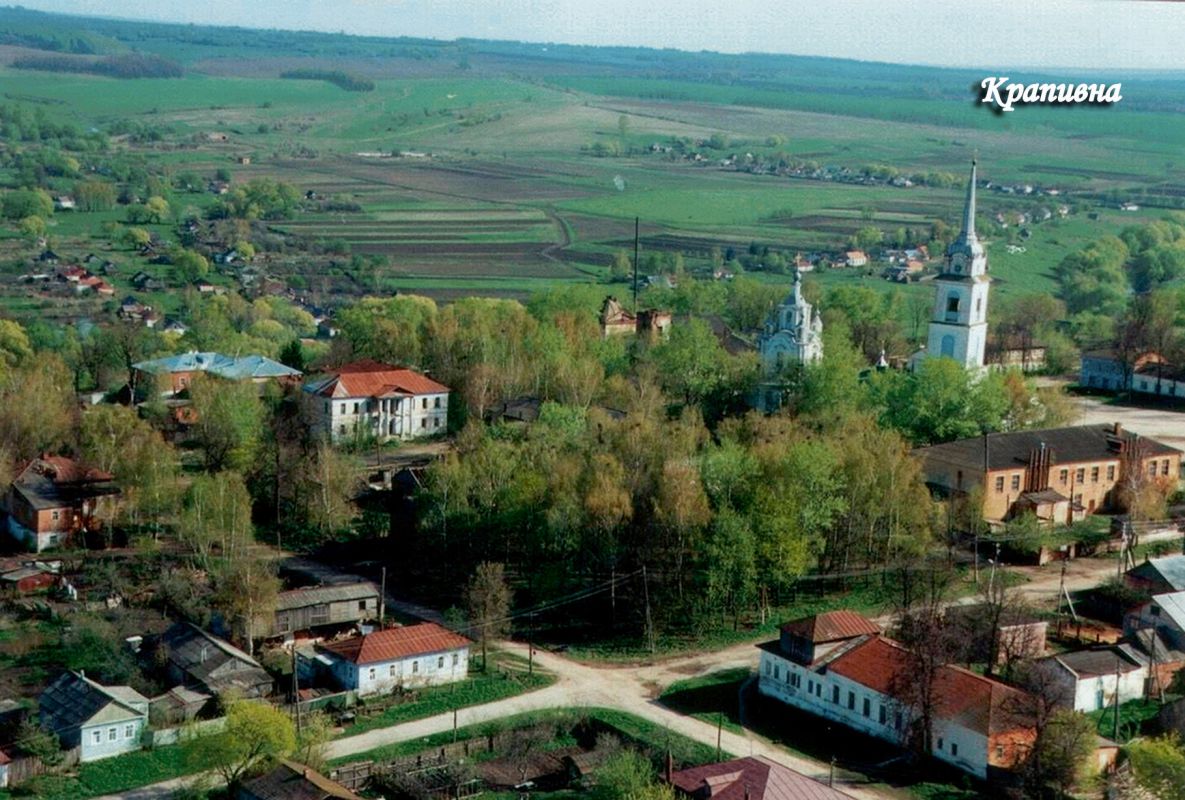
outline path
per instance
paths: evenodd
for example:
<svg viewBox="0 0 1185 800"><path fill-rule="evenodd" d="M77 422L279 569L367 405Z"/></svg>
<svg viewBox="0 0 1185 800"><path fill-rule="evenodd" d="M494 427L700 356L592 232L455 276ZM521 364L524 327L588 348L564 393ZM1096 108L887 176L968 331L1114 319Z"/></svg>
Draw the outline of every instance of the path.
<svg viewBox="0 0 1185 800"><path fill-rule="evenodd" d="M719 651L672 658L655 663L625 666L581 663L548 651L535 650L535 663L556 675L558 681L549 687L488 704L458 710L457 727L464 727L526 712L565 708L600 707L628 712L711 747L716 747L717 726L672 711L656 701L659 691L673 681L735 667L755 667L758 654L753 642L745 642ZM340 759L385 745L404 742L451 730L454 723L452 711L447 713L335 740L327 746L327 757ZM726 730L720 735L723 751L737 755L761 755L815 779L827 781L830 765L786 750L748 731L744 736ZM1044 567L1018 568L1030 581L1018 588L1030 602L1053 604L1061 581L1061 564L1051 564ZM1065 583L1070 591L1091 587L1115 572L1116 562L1106 559L1083 559L1068 563ZM98 800L168 800L172 792L193 778L179 779L104 797ZM896 800L900 795L884 787L836 780L839 787L860 800ZM502 646L507 651L527 659L528 645L509 641Z"/></svg>

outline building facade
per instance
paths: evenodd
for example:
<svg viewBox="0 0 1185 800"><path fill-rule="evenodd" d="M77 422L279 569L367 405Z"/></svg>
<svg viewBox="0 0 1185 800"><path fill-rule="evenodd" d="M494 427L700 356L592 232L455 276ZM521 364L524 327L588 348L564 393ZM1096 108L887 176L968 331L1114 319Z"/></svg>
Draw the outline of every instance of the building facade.
<svg viewBox="0 0 1185 800"><path fill-rule="evenodd" d="M388 694L396 690L440 685L464 680L468 674L470 640L434 623L422 623L414 625L387 629L318 646L317 650L334 680L342 689L355 691L360 695Z"/></svg>
<svg viewBox="0 0 1185 800"><path fill-rule="evenodd" d="M836 629L825 637L804 634L803 623L820 618L810 618L785 625L780 639L760 645L758 690L762 695L869 736L903 746L915 735L920 715L903 696L903 687L911 681L912 665L908 651L899 643L854 624L824 625ZM932 757L984 780L1017 767L1026 756L1036 736L1027 714L1028 696L1001 683L954 666L942 666L935 678L935 698L930 753Z"/></svg>
<svg viewBox="0 0 1185 800"><path fill-rule="evenodd" d="M926 357L949 357L968 369L979 370L984 367L987 336L987 314L990 280L987 274L988 265L985 251L975 232L976 194L976 165L973 160L966 198L962 230L956 239L948 246L944 268L935 281L936 287L935 303L929 329Z"/></svg>
<svg viewBox="0 0 1185 800"><path fill-rule="evenodd" d="M1003 521L1023 512L1034 512L1043 523L1067 524L1101 510L1122 510L1124 482L1152 481L1169 488L1179 484L1182 452L1158 441L1127 432L1117 423L992 434L920 448L913 451L920 460L927 484L945 494L965 494L977 489L982 492L984 516L988 521Z"/></svg>
<svg viewBox="0 0 1185 800"><path fill-rule="evenodd" d="M57 735L63 749L79 748L79 760L84 763L118 755L140 749L143 732L147 726L149 700L125 685L105 687L77 672L68 672L61 675L43 691L39 699L40 726Z"/></svg>
<svg viewBox="0 0 1185 800"><path fill-rule="evenodd" d="M262 385L273 381L290 383L300 380L301 372L268 358L256 355L244 356L227 356L213 352L190 352L133 364L135 386L146 390L152 387L160 387L164 396L172 396L187 390L197 375L206 374L233 381L248 381L257 385Z"/></svg>
<svg viewBox="0 0 1185 800"><path fill-rule="evenodd" d="M1064 707L1083 712L1097 711L1114 705L1118 696L1118 703L1144 698L1148 673L1147 666L1137 654L1120 645L1104 647L1050 656L1037 662L1036 667L1046 675L1054 690L1058 703Z"/></svg>
<svg viewBox="0 0 1185 800"><path fill-rule="evenodd" d="M420 373L370 360L363 360L344 365L304 384L305 403L313 431L337 443L358 436L374 436L380 441L421 438L446 432L450 389Z"/></svg>
<svg viewBox="0 0 1185 800"><path fill-rule="evenodd" d="M77 462L65 457L44 455L31 461L10 485L4 500L8 531L13 538L27 549L38 552L66 544L72 536L101 529L119 492L113 483L113 476L98 470L85 468Z"/></svg>
<svg viewBox="0 0 1185 800"><path fill-rule="evenodd" d="M758 387L757 407L766 411L776 410L781 405L788 370L797 365L816 363L822 359L823 350L821 314L803 296L801 274L795 269L791 292L768 318L757 341L757 349L761 364L762 380Z"/></svg>
<svg viewBox="0 0 1185 800"><path fill-rule="evenodd" d="M353 582L288 590L278 593L272 625L268 628L260 628L254 631L255 637L285 636L290 637L297 632L323 626L353 624L377 618L379 613L379 588L369 581Z"/></svg>

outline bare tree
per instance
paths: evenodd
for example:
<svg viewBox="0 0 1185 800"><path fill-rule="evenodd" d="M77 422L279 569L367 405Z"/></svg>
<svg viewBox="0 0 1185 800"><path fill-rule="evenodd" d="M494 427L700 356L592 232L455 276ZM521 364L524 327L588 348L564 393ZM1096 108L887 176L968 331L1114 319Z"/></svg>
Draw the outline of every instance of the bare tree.
<svg viewBox="0 0 1185 800"><path fill-rule="evenodd" d="M478 636L482 650L482 670L487 668L488 640L506 636L510 630L509 612L511 607L512 594L505 577L503 563L484 562L479 564L469 584L466 595L471 630Z"/></svg>

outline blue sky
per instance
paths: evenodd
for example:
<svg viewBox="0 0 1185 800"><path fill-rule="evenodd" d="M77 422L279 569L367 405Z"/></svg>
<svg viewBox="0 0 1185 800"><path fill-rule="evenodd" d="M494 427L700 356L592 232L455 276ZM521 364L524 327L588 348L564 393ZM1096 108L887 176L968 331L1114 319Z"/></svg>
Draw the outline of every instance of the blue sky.
<svg viewBox="0 0 1185 800"><path fill-rule="evenodd" d="M27 7L42 10L171 21L450 39L468 37L604 45L615 44L729 52L762 51L909 63L978 67L999 71L1031 67L1089 70L1185 69L1180 47L1185 38L1185 7L1178 3L1149 0L730 0L403 0L136 0L18 0Z"/></svg>

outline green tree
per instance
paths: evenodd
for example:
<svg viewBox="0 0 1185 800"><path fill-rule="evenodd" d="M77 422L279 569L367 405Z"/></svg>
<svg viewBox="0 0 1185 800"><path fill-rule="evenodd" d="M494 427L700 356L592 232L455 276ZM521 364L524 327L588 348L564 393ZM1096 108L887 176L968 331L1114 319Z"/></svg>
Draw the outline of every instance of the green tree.
<svg viewBox="0 0 1185 800"><path fill-rule="evenodd" d="M264 410L255 385L248 381L235 382L202 375L195 378L191 383L189 389L193 413L197 416L192 431L194 440L203 448L206 467L211 473L225 468L246 469L254 466L264 420Z"/></svg>
<svg viewBox="0 0 1185 800"><path fill-rule="evenodd" d="M209 263L205 257L195 251L178 248L170 255L172 263L181 279L187 282L193 282L205 277L209 271Z"/></svg>
<svg viewBox="0 0 1185 800"><path fill-rule="evenodd" d="M22 237L31 241L35 241L46 236L47 228L45 220L41 217L36 215L31 215L20 220L19 226L19 230Z"/></svg>
<svg viewBox="0 0 1185 800"><path fill-rule="evenodd" d="M673 797L673 789L659 783L652 764L646 756L633 749L622 749L609 757L597 771L595 782L591 792L592 800L668 800Z"/></svg>
<svg viewBox="0 0 1185 800"><path fill-rule="evenodd" d="M253 540L253 527L251 521L251 499L241 476L233 472L222 472L212 475L198 475L193 481L187 493L177 526L178 539L193 554L196 564L209 571L214 565L216 557L232 561L245 556Z"/></svg>
<svg viewBox="0 0 1185 800"><path fill-rule="evenodd" d="M121 238L125 244L134 249L138 249L148 245L152 242L152 236L148 231L140 227L129 227L124 232Z"/></svg>
<svg viewBox="0 0 1185 800"><path fill-rule="evenodd" d="M112 209L116 202L116 194L114 186L105 180L91 179L76 184L74 188L74 198L79 208L84 211L106 211Z"/></svg>
<svg viewBox="0 0 1185 800"><path fill-rule="evenodd" d="M53 200L46 191L39 189L17 189L5 193L0 200L0 211L6 219L17 220L32 216L37 216L45 218L52 216L54 208Z"/></svg>
<svg viewBox="0 0 1185 800"><path fill-rule="evenodd" d="M1032 787L1054 786L1063 797L1069 797L1071 791L1081 778L1087 774L1098 736L1095 723L1090 717L1069 709L1056 710L1041 731L1035 746L1036 751L1029 759L1030 768L1026 777ZM1136 765L1136 757L1132 756L1133 770Z"/></svg>
<svg viewBox="0 0 1185 800"><path fill-rule="evenodd" d="M229 786L236 788L248 771L268 758L281 758L291 753L297 745L294 723L289 715L269 704L239 700L231 704L227 712L225 729L218 733L197 738L190 749L196 763L215 764L214 768Z"/></svg>
<svg viewBox="0 0 1185 800"><path fill-rule="evenodd" d="M631 279L633 267L630 257L625 250L617 250L611 263L609 273L610 281L615 282L628 281Z"/></svg>
<svg viewBox="0 0 1185 800"><path fill-rule="evenodd" d="M486 670L488 666L488 644L490 640L500 638L508 634L510 630L509 612L511 607L512 593L505 577L503 563L484 562L479 564L466 590L466 601L471 629L478 637L482 650L482 670Z"/></svg>
<svg viewBox="0 0 1185 800"><path fill-rule="evenodd" d="M1160 738L1145 738L1132 742L1127 749L1127 754L1130 760L1133 774L1138 784L1161 800L1185 800L1185 755L1176 736L1169 736Z"/></svg>

